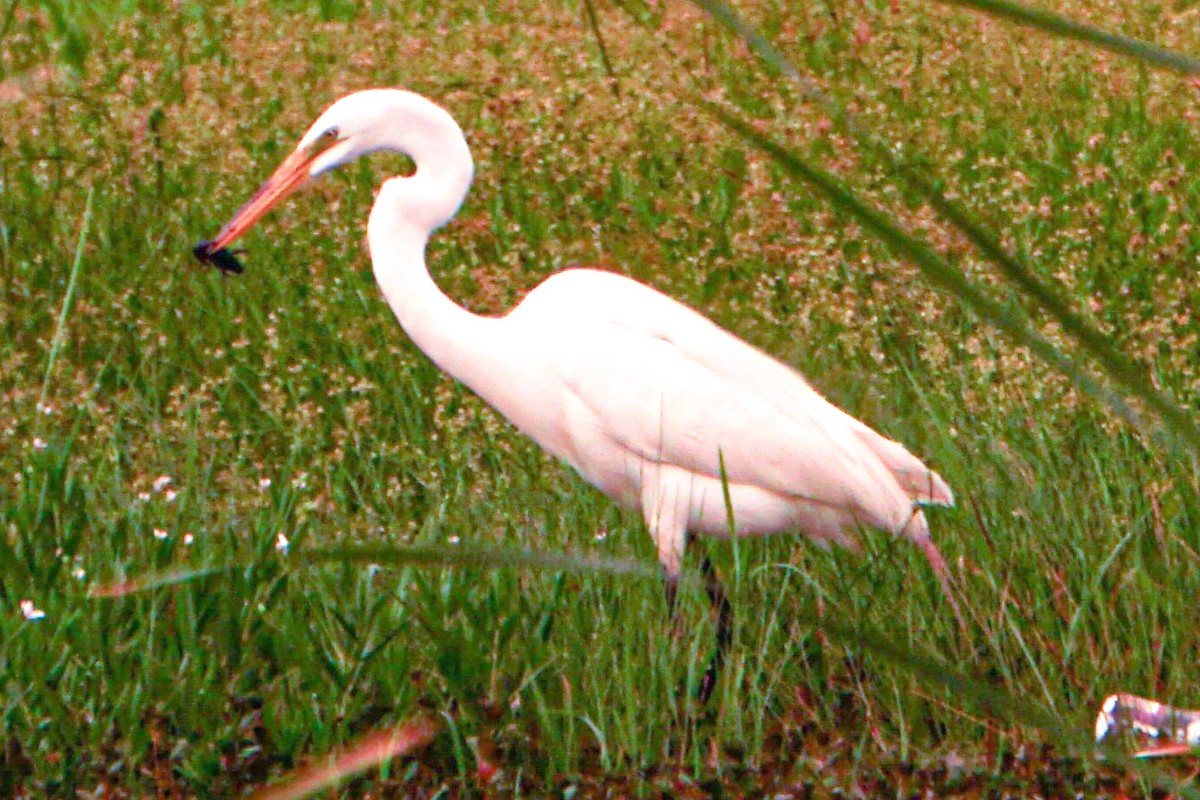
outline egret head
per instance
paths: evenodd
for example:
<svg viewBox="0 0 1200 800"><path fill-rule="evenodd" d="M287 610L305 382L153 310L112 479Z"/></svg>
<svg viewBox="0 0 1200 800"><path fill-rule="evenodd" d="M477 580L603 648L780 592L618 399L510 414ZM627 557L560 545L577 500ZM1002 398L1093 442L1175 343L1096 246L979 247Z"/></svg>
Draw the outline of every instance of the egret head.
<svg viewBox="0 0 1200 800"><path fill-rule="evenodd" d="M363 155L379 150L393 150L408 153L419 166L423 161L433 166L446 160L442 157L448 143L453 149L455 140L462 143L460 161L464 156L467 167L463 193L470 178L470 157L458 127L443 109L419 95L396 89L372 89L353 93L338 100L326 109L303 136L295 149L211 242L202 245L208 253L215 253L226 247L251 227L268 211L309 181Z"/></svg>

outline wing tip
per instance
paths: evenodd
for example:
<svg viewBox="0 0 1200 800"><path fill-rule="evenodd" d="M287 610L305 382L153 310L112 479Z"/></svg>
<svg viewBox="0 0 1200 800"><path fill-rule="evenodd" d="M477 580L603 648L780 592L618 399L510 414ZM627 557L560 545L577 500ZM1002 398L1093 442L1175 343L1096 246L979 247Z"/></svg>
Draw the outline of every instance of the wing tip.
<svg viewBox="0 0 1200 800"><path fill-rule="evenodd" d="M916 495L913 499L919 504L948 507L955 505L955 499L952 490L943 478L936 472L929 470L925 478L917 488Z"/></svg>

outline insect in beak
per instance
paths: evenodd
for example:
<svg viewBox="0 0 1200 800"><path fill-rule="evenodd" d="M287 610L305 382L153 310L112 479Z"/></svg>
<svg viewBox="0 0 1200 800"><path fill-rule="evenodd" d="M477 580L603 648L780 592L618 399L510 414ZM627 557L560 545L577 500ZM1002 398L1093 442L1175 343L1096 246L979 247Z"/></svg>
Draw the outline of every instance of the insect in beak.
<svg viewBox="0 0 1200 800"><path fill-rule="evenodd" d="M237 253L244 253L244 250L231 251L227 248L212 249L214 241L202 241L195 245L192 252L195 258L202 263L210 264L225 273L241 273L245 270L243 265L236 256Z"/></svg>

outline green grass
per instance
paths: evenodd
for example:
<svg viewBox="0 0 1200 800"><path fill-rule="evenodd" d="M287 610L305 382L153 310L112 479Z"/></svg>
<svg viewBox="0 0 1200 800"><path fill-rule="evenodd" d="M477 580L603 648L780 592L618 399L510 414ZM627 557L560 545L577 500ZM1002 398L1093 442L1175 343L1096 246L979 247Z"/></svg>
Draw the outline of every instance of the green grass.
<svg viewBox="0 0 1200 800"><path fill-rule="evenodd" d="M1196 705L1198 552L1194 465L1140 436L921 278L857 225L686 100L687 92L721 90L776 137L927 240L1004 304L1020 302L959 235L944 227L878 157L859 154L787 85L764 78L718 26L685 7L631 17L601 5L598 16L621 91L611 92L583 8L467 7L226 2L198 15L195 5L111 3L74 17L67 5L15 3L0 51L0 479L0 794L71 796L106 784L112 793L234 796L375 729L428 711L447 725L429 750L350 787L475 792L476 747L498 749L498 794L656 792L780 790L805 783L819 796L863 784L894 793L931 782L945 792L1149 792L1141 777L1088 760L1084 744L1100 699L1120 689ZM684 636L675 637L656 579L548 569L303 563L303 548L371 543L500 546L581 552L654 564L642 525L544 455L429 363L402 334L375 288L362 239L374 187L398 162L384 158L345 169L276 214L246 240L248 273L228 279L190 263L190 244L215 232L334 96L367 85L404 85L439 98L465 127L477 161L476 185L458 220L434 240L430 262L446 291L476 311L499 313L550 272L577 261L605 264L658 286L800 369L835 402L927 458L955 488L959 506L932 514L935 534L962 589L972 631L961 637L921 556L882 534L866 535L863 551L824 553L798 537L706 544L733 595L735 642L713 705L698 709L680 688L697 679L712 636L702 591L686 592ZM781 15L751 6L743 11L829 93L907 157L925 162L949 192L1191 411L1200 381L1192 312L1198 301L1196 92L1180 79L943 7L832 4ZM887 639L1054 715L1067 739L988 708L875 646ZM1195 54L1197 27L1148 7L1098 12L1082 6L1057 10ZM89 598L89 588L210 562L239 567L118 599ZM1072 760L1028 756L1042 740ZM1070 346L1035 310L1028 314L1055 343ZM835 634L847 622L873 633L864 641ZM25 621L20 601L32 600L46 618Z"/></svg>

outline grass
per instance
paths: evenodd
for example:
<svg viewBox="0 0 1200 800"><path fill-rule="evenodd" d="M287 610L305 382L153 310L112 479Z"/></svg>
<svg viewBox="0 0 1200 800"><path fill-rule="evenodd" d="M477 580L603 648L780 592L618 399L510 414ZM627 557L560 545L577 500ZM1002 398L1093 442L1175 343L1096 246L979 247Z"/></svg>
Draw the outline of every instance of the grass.
<svg viewBox="0 0 1200 800"><path fill-rule="evenodd" d="M373 731L429 712L445 725L427 751L351 783L344 791L473 794L752 792L1010 794L1151 794L1147 777L1090 760L1082 748L1100 699L1119 689L1195 706L1197 561L1194 465L1131 429L919 277L861 228L688 101L689 91L733 102L763 128L928 242L1002 303L1021 308L992 269L876 156L859 154L819 109L759 73L741 45L691 7L595 8L619 92L612 91L584 7L258 3L98 4L12 3L0 45L0 399L0 794L234 796ZM369 85L404 85L438 98L466 128L477 162L476 183L460 218L434 240L431 261L446 291L477 312L501 313L548 273L580 260L619 269L686 301L806 373L832 400L927 458L955 488L960 504L932 518L973 627L961 637L921 556L882 535L867 535L861 553L823 553L798 537L707 544L733 595L735 642L713 705L698 709L679 687L697 679L711 636L702 591L686 594L686 635L675 639L655 579L549 569L304 562L305 548L375 544L549 549L654 563L642 526L549 459L414 350L377 294L361 240L374 186L399 163L386 157L348 168L292 202L246 241L248 274L230 280L190 263L190 244L213 234L334 96ZM1190 410L1200 372L1195 346L1198 93L1184 79L944 6L830 3L781 13L759 5L740 9L828 93L907 157L926 162L946 190ZM1194 54L1200 51L1195 9L1065 4L1058 12ZM1041 732L887 653L887 641L1026 701L1079 737ZM118 599L91 598L90 589L213 561L238 567ZM1037 330L1068 349L1060 331L1031 309ZM493 784L476 778L481 761L500 765ZM26 621L20 601L31 600L46 617ZM850 620L866 639L836 633Z"/></svg>

